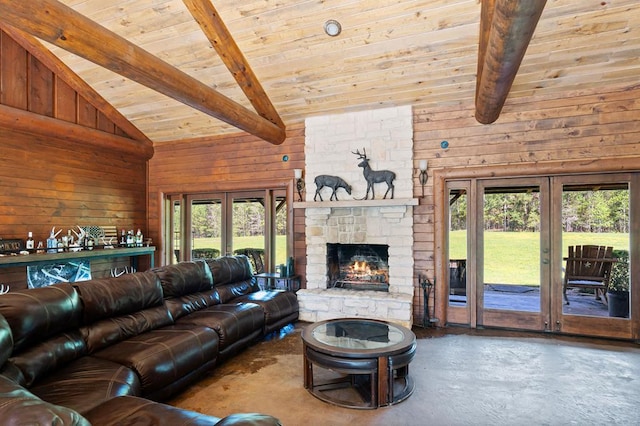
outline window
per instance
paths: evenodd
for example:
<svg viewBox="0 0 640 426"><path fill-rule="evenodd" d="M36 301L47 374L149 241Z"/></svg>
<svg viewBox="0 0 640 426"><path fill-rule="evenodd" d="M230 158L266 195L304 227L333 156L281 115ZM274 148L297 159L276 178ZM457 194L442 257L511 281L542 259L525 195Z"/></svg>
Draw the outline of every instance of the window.
<svg viewBox="0 0 640 426"><path fill-rule="evenodd" d="M185 260L213 258L227 254L247 254L252 260L255 272L275 271L277 265L286 263L288 240L291 233L288 227L286 191L282 189L212 193L171 195L166 198L168 216L165 229L171 243L168 248L167 263L174 263Z"/></svg>

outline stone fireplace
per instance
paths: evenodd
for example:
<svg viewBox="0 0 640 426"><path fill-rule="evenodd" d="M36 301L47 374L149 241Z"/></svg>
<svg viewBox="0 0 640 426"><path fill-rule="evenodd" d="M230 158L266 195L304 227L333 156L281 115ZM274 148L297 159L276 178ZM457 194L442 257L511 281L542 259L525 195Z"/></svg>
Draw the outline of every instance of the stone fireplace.
<svg viewBox="0 0 640 426"><path fill-rule="evenodd" d="M301 320L313 322L333 318L358 317L389 320L410 327L412 322L413 280L414 273L413 252L413 207L418 202L413 198L413 135L411 106L310 118L306 120L305 173L306 194L304 202L294 203L294 208L304 208L307 257L306 275L307 288L298 292ZM340 279L338 284L332 284L331 268L328 264L334 247L343 246L384 248L383 255L371 255L385 260L375 260L376 268L383 270ZM379 183L376 187L376 200L364 200L367 185L354 151L367 152L373 170L391 170L396 174L394 199L382 199L387 185ZM339 176L352 186L351 196L341 190L337 193L339 201L328 201L330 192L321 193L325 202L313 201L316 188L313 178L322 174ZM362 252L353 256L368 257Z"/></svg>

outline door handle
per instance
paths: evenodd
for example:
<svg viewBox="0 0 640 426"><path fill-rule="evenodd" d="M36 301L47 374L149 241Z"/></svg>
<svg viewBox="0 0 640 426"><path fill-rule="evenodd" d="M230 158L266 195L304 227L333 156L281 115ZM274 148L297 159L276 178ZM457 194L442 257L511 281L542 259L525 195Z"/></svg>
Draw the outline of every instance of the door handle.
<svg viewBox="0 0 640 426"><path fill-rule="evenodd" d="M547 264L549 264L549 260L545 258L546 259L542 259L542 263L546 265Z"/></svg>

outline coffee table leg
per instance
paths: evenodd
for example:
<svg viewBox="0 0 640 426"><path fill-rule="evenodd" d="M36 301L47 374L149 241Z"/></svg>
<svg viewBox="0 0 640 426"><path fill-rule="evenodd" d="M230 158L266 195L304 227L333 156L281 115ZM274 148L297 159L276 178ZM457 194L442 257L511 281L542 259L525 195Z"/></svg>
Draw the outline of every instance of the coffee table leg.
<svg viewBox="0 0 640 426"><path fill-rule="evenodd" d="M306 354L306 345L303 349L304 374L304 385L306 389L313 389L313 367Z"/></svg>
<svg viewBox="0 0 640 426"><path fill-rule="evenodd" d="M377 380L377 407L389 405L389 384L388 357L384 356L378 357Z"/></svg>

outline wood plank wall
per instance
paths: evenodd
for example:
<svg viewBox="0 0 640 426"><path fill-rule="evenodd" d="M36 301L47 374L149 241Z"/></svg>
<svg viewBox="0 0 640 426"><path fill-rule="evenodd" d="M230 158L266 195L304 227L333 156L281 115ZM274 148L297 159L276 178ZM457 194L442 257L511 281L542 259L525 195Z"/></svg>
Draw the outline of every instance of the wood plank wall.
<svg viewBox="0 0 640 426"><path fill-rule="evenodd" d="M414 210L414 251L416 278L414 304L414 323L423 323L423 297L417 282L418 273L434 279L435 251L435 210L433 188L433 174L435 170L459 170L461 174L478 168L517 165L520 174L544 174L552 169L557 172L558 162L577 160L593 169L601 162L603 171L616 171L631 164L640 164L640 144L640 121L636 120L640 112L640 87L617 87L606 91L592 92L585 90L545 98L531 97L507 103L499 120L490 126L476 123L473 104L414 106L414 159L429 159L429 179L424 196ZM304 132L303 123L289 126L289 136L281 147L273 146L248 136L222 137L182 143L156 144L156 154L150 162L150 225L155 241L160 237L162 193L202 191L258 185L261 180L291 180L294 168L304 168ZM298 272L304 276L305 255L304 244L304 213L300 210L295 210L295 255ZM414 196L418 198L422 194L415 174ZM439 144L445 139L450 147L444 150ZM292 159L287 163L280 161L285 153Z"/></svg>
<svg viewBox="0 0 640 426"><path fill-rule="evenodd" d="M270 188L285 188L294 181L294 168L304 168L304 127L302 123L287 126L287 138L282 145L272 145L249 134L239 134L185 141L167 142L154 145L154 156L149 162L149 222L150 236L158 243L159 253L165 245L161 238L162 214L162 201L165 194L195 193ZM294 255L297 270L302 271L306 262L306 252L304 248L304 211L296 210L294 214L294 232L295 238ZM156 264L161 264L160 252L156 258ZM284 155L288 156L288 161L283 161Z"/></svg>
<svg viewBox="0 0 640 426"><path fill-rule="evenodd" d="M78 225L114 225L120 228L146 230L147 163L145 158L138 158L110 149L100 149L93 145L86 145L65 138L65 134L54 134L45 128L35 128L29 132L18 132L9 127L0 127L0 238L9 239L17 238L26 239L28 231L33 232L35 241L45 241L52 227L65 231ZM6 34L0 30L0 104L35 116L45 116L68 123L70 134L79 125L88 128L90 132L106 132L122 140L123 132L85 99ZM25 267L0 269L0 283L7 284L13 289L26 287ZM129 263L125 260L93 262L92 271L94 276L106 276L112 266L123 266Z"/></svg>
<svg viewBox="0 0 640 426"><path fill-rule="evenodd" d="M481 125L475 121L473 105L445 105L414 108L414 159L428 159L429 178L424 197L414 211L414 253L416 274L425 274L433 280L436 259L442 255L436 252L436 227L444 224L436 223L434 199L433 184L435 171L457 177L502 175L509 170L512 176L524 176L566 173L592 173L596 171L609 172L640 169L640 86L621 86L595 92L587 89L545 97L533 96L516 100L508 100L499 119L492 125ZM414 301L414 317L416 322L422 322L423 302L421 292L416 289ZM448 141L448 149L441 148L441 141ZM413 194L420 196L417 187ZM433 299L428 306L435 307ZM444 288L438 289L442 293Z"/></svg>

